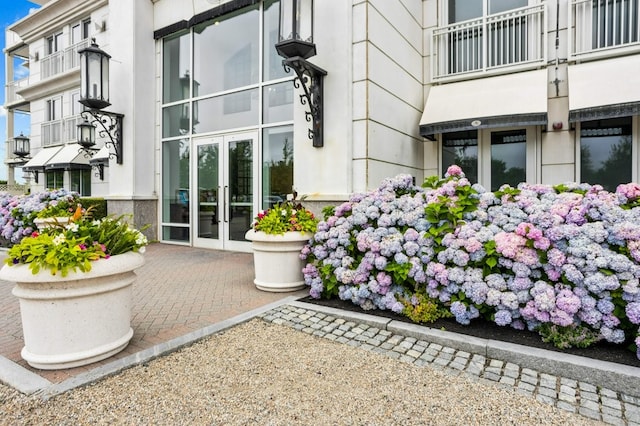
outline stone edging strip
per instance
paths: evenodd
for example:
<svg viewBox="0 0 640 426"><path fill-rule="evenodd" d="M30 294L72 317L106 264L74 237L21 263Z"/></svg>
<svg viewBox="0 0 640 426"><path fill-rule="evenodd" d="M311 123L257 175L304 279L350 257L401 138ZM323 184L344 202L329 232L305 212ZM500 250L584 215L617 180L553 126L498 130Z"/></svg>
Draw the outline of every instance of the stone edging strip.
<svg viewBox="0 0 640 426"><path fill-rule="evenodd" d="M524 368L528 368L563 377L590 383L632 396L640 397L640 368L573 355L494 340L463 335L367 314L348 311L294 300L288 305L326 314L390 331L395 334L403 335L484 356L489 359L494 359L517 364Z"/></svg>

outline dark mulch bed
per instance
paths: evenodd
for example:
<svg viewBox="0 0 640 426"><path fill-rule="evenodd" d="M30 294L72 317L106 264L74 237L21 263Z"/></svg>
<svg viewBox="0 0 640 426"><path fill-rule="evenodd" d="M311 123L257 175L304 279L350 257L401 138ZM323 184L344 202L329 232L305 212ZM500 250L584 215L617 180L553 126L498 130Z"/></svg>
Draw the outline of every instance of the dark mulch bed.
<svg viewBox="0 0 640 426"><path fill-rule="evenodd" d="M478 319L472 321L470 325L461 325L453 319L440 319L433 323L424 325L430 328L439 329L486 339L492 339L559 352L572 354L589 358L637 367L640 367L640 361L634 352L630 350L624 345L617 345L601 342L585 349L575 349L561 350L556 348L551 344L545 343L537 333L533 332L516 330L509 327L502 327L490 322ZM301 301L350 311L364 313L383 317L405 322L412 323L407 317L389 311L377 310L365 311L350 302L334 299L328 300L305 297Z"/></svg>

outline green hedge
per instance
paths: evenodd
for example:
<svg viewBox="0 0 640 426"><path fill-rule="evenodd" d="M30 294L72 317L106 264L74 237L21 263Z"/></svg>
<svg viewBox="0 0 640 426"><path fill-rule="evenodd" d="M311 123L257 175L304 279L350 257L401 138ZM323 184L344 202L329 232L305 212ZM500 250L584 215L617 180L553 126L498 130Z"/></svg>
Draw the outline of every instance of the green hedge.
<svg viewBox="0 0 640 426"><path fill-rule="evenodd" d="M107 202L105 199L101 198L81 197L79 200L83 207L86 208L93 207L93 219L100 219L107 216Z"/></svg>

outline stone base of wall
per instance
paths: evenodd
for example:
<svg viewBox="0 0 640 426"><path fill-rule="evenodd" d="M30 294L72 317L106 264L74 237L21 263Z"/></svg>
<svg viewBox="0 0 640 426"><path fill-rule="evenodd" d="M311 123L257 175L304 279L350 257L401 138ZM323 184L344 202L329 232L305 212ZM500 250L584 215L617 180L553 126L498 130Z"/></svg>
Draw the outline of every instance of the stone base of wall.
<svg viewBox="0 0 640 426"><path fill-rule="evenodd" d="M129 214L133 215L133 225L139 229L148 226L143 232L149 241L157 240L158 231L157 200L123 200L119 199L115 200L107 198L107 214L118 216L124 214Z"/></svg>

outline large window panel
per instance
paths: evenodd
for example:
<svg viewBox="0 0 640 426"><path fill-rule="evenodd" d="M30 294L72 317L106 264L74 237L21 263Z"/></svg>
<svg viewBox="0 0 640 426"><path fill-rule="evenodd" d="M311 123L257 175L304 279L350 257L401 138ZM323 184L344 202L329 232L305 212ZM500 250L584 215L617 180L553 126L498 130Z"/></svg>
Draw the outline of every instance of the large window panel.
<svg viewBox="0 0 640 426"><path fill-rule="evenodd" d="M257 125L259 121L258 110L258 89L251 89L212 98L201 100L194 104L200 117L207 117L207 120L201 118L199 123L194 125L194 133L202 133Z"/></svg>
<svg viewBox="0 0 640 426"><path fill-rule="evenodd" d="M581 122L580 143L580 181L592 184L601 184L606 190L614 191L619 184L631 182L632 178L632 125L630 116L625 118Z"/></svg>
<svg viewBox="0 0 640 426"><path fill-rule="evenodd" d="M190 37L188 32L183 34L171 36L164 39L163 48L163 102L166 103L184 100L190 96Z"/></svg>
<svg viewBox="0 0 640 426"><path fill-rule="evenodd" d="M258 83L259 79L259 57L260 53L259 36L259 16L258 4L238 11L198 26L194 27L194 77L198 82L200 95L212 94Z"/></svg>
<svg viewBox="0 0 640 426"><path fill-rule="evenodd" d="M263 133L263 142L262 189L262 208L267 209L285 200L287 195L292 192L293 184L293 126L285 126L283 127L265 129Z"/></svg>
<svg viewBox="0 0 640 426"><path fill-rule="evenodd" d="M271 80L281 78L287 76L282 65L283 58L278 55L274 45L279 41L279 8L280 2L277 0L264 1L264 25L263 38L264 62L263 66L264 72L264 80Z"/></svg>
<svg viewBox="0 0 640 426"><path fill-rule="evenodd" d="M491 191L496 191L504 184L508 184L515 188L521 182L526 182L526 130L522 130L491 132Z"/></svg>
<svg viewBox="0 0 640 426"><path fill-rule="evenodd" d="M263 123L274 123L284 121L289 121L293 119L293 84L289 81L264 87L263 98Z"/></svg>
<svg viewBox="0 0 640 426"><path fill-rule="evenodd" d="M78 193L82 196L91 196L91 170L82 169L80 170L72 170L69 172L70 176L70 190Z"/></svg>
<svg viewBox="0 0 640 426"><path fill-rule="evenodd" d="M162 142L162 149L162 222L180 223L189 224L189 165L190 153L188 140L174 140ZM188 228L175 228L176 231L171 239L175 239L182 240L185 236L188 241Z"/></svg>
<svg viewBox="0 0 640 426"><path fill-rule="evenodd" d="M163 108L162 123L162 134L163 138L181 136L189 133L189 104L187 103Z"/></svg>

